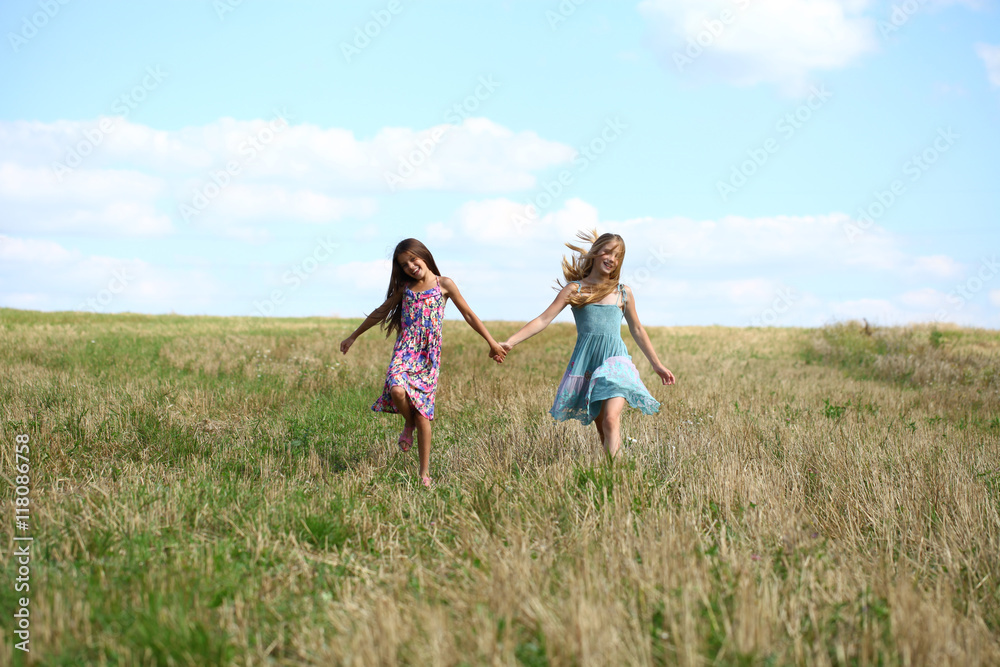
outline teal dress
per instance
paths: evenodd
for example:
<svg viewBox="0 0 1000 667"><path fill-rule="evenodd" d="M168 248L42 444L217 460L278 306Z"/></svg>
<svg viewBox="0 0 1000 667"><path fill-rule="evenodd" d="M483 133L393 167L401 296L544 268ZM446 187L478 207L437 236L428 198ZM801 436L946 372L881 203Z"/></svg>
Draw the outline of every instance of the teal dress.
<svg viewBox="0 0 1000 667"><path fill-rule="evenodd" d="M615 397L624 397L628 404L646 414L655 414L661 406L643 384L621 336L622 310L627 298L623 286L619 285L622 304L590 304L580 307L572 307L577 329L577 340L566 371L558 388L550 414L558 421L576 419L585 425L590 424L600 412L603 401Z"/></svg>

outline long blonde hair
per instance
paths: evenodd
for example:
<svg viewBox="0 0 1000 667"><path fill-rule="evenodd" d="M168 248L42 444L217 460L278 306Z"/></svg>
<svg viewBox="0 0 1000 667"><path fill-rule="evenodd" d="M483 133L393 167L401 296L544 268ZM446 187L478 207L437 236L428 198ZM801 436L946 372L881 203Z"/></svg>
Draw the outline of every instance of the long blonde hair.
<svg viewBox="0 0 1000 667"><path fill-rule="evenodd" d="M590 249L586 250L570 243L564 244L575 254L570 260L563 256L562 265L563 275L568 283L582 280L591 274L595 259L604 247L610 243L618 241L618 263L606 281L596 285L586 292L572 292L568 299L571 306L582 306L600 301L618 288L620 274L625 255L625 244L621 235L606 233L599 236L596 229L577 232L577 238L586 243L590 243ZM557 280L560 290L564 287L563 283Z"/></svg>

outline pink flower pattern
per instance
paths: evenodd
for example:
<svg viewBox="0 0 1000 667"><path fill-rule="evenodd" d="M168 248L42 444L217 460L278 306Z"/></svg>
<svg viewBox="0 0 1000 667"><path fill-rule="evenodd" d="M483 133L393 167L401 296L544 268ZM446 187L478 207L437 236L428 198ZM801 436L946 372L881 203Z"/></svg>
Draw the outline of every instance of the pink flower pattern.
<svg viewBox="0 0 1000 667"><path fill-rule="evenodd" d="M429 420L434 418L435 395L439 372L445 299L439 284L428 290L417 293L407 288L403 300L402 329L396 340L382 395L372 406L372 411L392 413L398 412L391 399L390 390L392 386L403 386L412 404L420 414Z"/></svg>

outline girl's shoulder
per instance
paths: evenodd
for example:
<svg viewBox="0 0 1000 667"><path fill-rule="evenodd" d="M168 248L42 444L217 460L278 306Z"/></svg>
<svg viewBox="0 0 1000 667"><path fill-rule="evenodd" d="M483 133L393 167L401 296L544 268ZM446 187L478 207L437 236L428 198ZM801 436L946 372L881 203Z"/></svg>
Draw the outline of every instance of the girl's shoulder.
<svg viewBox="0 0 1000 667"><path fill-rule="evenodd" d="M560 288L557 297L564 300L569 301L574 295L581 294L584 287L580 281L569 281Z"/></svg>
<svg viewBox="0 0 1000 667"><path fill-rule="evenodd" d="M623 283L619 283L619 289L622 295L623 306L627 306L633 303L633 293L631 287Z"/></svg>

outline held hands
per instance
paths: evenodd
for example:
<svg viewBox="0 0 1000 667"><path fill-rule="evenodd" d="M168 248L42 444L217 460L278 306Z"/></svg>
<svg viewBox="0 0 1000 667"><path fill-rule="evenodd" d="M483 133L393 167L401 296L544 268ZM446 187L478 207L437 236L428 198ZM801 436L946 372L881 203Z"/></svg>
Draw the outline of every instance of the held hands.
<svg viewBox="0 0 1000 667"><path fill-rule="evenodd" d="M506 355L508 350L504 348L501 344L493 342L490 346L488 354L492 359L498 363L502 363Z"/></svg>
<svg viewBox="0 0 1000 667"><path fill-rule="evenodd" d="M498 363L502 363L506 355L514 346L507 342L500 342L502 343L497 343L495 349L492 345L489 355L492 358Z"/></svg>
<svg viewBox="0 0 1000 667"><path fill-rule="evenodd" d="M660 376L663 385L671 385L675 384L675 378L671 371L661 364L653 367L654 371Z"/></svg>
<svg viewBox="0 0 1000 667"><path fill-rule="evenodd" d="M346 355L348 351L353 344L355 340L353 336L345 339L341 342L340 347L341 352Z"/></svg>

